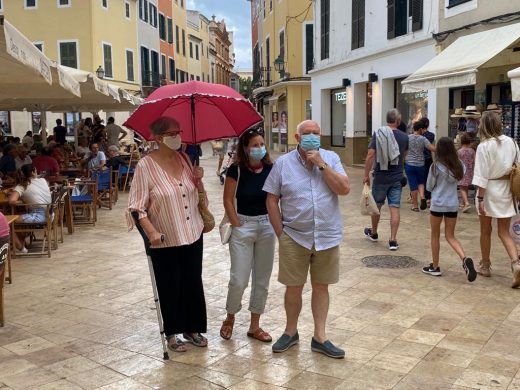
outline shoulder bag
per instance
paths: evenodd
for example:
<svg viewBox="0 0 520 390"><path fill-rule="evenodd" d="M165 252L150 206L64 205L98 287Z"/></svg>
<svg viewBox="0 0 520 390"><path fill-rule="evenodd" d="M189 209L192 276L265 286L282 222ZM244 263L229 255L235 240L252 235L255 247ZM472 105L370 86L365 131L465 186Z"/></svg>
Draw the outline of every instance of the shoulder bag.
<svg viewBox="0 0 520 390"><path fill-rule="evenodd" d="M225 212L222 220L219 225L219 231L221 239L221 243L224 245L228 243L232 232L232 228L233 228L227 215ZM240 177L240 166L237 166L238 171L237 182L234 195L234 200L235 210L237 210L237 201L236 196L238 188Z"/></svg>

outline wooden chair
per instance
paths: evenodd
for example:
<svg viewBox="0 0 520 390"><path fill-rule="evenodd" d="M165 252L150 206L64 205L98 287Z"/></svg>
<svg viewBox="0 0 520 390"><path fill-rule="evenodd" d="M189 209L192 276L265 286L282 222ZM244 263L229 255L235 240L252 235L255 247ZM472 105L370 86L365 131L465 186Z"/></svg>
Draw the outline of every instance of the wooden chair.
<svg viewBox="0 0 520 390"><path fill-rule="evenodd" d="M118 200L119 186L119 170L112 170L112 184L113 198L113 202L114 206L116 204Z"/></svg>
<svg viewBox="0 0 520 390"><path fill-rule="evenodd" d="M68 190L67 185L63 185L60 190L58 198L57 212L57 216L56 221L57 221L56 232L56 238L59 232L59 242L64 243L64 236L63 232L64 230L65 208L65 200L68 194Z"/></svg>
<svg viewBox="0 0 520 390"><path fill-rule="evenodd" d="M13 227L13 234L23 233L25 234L29 234L31 238L30 249L34 242L41 241L41 252L36 252L30 251L27 253L16 253L16 256L26 256L43 255L47 254L48 257L51 257L51 249L53 249L53 220L55 203L49 204L38 204L24 205L33 208L37 207L45 209L45 222L14 222ZM40 241L36 236L36 232L42 232L43 236Z"/></svg>
<svg viewBox="0 0 520 390"><path fill-rule="evenodd" d="M76 179L69 184L75 188L73 189L70 198L73 211L73 219L76 224L95 224L97 220L97 192L98 184L96 180L84 179Z"/></svg>
<svg viewBox="0 0 520 390"><path fill-rule="evenodd" d="M111 210L114 203L114 192L112 178L113 180L112 172L111 168L104 170L94 170L89 172L91 180L97 180L97 201L98 207L107 207Z"/></svg>

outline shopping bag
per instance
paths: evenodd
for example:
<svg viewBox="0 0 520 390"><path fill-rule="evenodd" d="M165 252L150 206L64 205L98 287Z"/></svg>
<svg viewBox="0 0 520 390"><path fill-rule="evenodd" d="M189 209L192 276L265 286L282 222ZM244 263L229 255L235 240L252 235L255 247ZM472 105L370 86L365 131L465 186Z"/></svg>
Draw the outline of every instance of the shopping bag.
<svg viewBox="0 0 520 390"><path fill-rule="evenodd" d="M517 214L511 218L510 227L510 234L516 244L520 244L520 214Z"/></svg>
<svg viewBox="0 0 520 390"><path fill-rule="evenodd" d="M224 245L228 243L232 232L233 227L232 226L226 213L224 216L219 226L219 231L221 239L221 243Z"/></svg>
<svg viewBox="0 0 520 390"><path fill-rule="evenodd" d="M373 197L369 186L366 183L363 188L360 203L360 210L362 215L379 215L379 210L375 201Z"/></svg>

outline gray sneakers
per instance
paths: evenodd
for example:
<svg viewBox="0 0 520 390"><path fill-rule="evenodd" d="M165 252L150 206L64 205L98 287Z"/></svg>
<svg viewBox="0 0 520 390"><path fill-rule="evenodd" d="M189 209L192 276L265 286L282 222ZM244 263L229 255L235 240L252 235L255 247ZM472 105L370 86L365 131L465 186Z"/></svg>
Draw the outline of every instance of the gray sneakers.
<svg viewBox="0 0 520 390"><path fill-rule="evenodd" d="M293 336L289 336L289 335L284 333L272 346L272 351L276 353L279 353L284 352L294 345L298 343L299 341L299 336L298 332Z"/></svg>

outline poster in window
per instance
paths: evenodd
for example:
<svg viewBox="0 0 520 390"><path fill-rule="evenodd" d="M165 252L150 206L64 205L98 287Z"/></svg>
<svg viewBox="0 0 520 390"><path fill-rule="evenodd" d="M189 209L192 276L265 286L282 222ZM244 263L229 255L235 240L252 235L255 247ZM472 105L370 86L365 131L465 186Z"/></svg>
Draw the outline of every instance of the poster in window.
<svg viewBox="0 0 520 390"><path fill-rule="evenodd" d="M279 116L278 112L273 111L271 117L272 140L274 144L279 142Z"/></svg>
<svg viewBox="0 0 520 390"><path fill-rule="evenodd" d="M282 111L280 115L279 127L280 129L280 144L285 145L287 145L287 136L288 120L288 116L287 111Z"/></svg>
<svg viewBox="0 0 520 390"><path fill-rule="evenodd" d="M0 111L0 130L3 134L7 134L10 133L10 129L9 112L7 111Z"/></svg>
<svg viewBox="0 0 520 390"><path fill-rule="evenodd" d="M41 112L32 112L32 130L34 134L38 134L40 130L41 124Z"/></svg>

